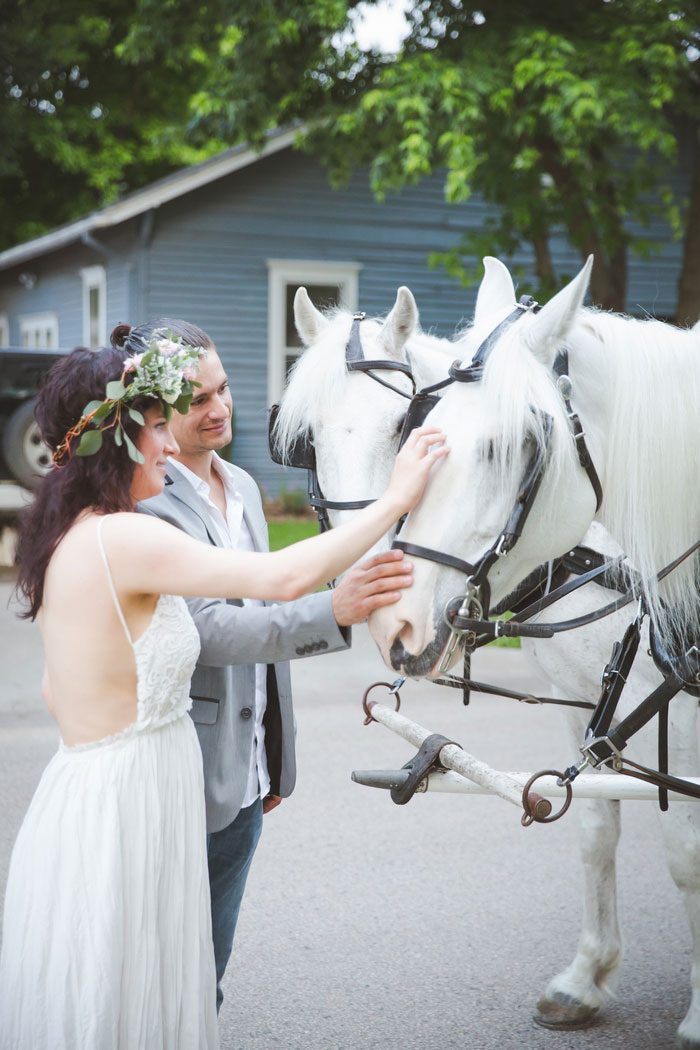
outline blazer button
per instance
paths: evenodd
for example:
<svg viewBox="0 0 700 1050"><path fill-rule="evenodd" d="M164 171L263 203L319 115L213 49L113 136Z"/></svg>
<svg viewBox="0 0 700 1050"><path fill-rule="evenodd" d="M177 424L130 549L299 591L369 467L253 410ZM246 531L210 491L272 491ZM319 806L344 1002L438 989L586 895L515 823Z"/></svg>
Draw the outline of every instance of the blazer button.
<svg viewBox="0 0 700 1050"><path fill-rule="evenodd" d="M299 646L297 647L296 648L296 654L300 656L304 655L305 651L304 647Z"/></svg>
<svg viewBox="0 0 700 1050"><path fill-rule="evenodd" d="M250 719L252 715L251 708L246 707L240 710L240 714L241 718L245 720Z"/></svg>

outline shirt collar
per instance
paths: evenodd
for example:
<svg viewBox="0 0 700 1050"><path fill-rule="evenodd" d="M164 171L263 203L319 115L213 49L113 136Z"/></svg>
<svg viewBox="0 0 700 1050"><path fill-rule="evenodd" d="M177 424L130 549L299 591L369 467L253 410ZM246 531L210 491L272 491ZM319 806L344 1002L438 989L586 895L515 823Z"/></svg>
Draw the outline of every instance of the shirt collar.
<svg viewBox="0 0 700 1050"><path fill-rule="evenodd" d="M184 464L169 456L168 463L170 467L175 467L192 486L197 494L206 500L210 500L210 486L200 477ZM231 480L229 473L225 469L218 456L213 455L212 468L223 483L228 498L241 499Z"/></svg>

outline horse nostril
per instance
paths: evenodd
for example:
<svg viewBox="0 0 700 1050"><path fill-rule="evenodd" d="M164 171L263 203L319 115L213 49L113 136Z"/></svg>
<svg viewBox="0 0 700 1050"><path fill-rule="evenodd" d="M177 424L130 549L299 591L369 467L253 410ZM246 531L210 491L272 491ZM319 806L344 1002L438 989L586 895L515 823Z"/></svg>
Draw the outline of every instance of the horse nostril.
<svg viewBox="0 0 700 1050"><path fill-rule="evenodd" d="M400 672L403 668L410 654L405 649L402 643L399 635L397 635L390 647L389 652L390 662L393 669Z"/></svg>

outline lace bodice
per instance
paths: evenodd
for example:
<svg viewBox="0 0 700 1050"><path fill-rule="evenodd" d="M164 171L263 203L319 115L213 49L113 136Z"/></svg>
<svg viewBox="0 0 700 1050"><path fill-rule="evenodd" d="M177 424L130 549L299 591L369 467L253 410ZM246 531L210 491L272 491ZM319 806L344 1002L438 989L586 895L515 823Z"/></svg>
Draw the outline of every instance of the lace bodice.
<svg viewBox="0 0 700 1050"><path fill-rule="evenodd" d="M199 636L183 598L172 595L160 595L152 620L144 633L133 645L137 671L138 712L135 729L153 728L186 712L191 705L189 691L190 681L200 650Z"/></svg>

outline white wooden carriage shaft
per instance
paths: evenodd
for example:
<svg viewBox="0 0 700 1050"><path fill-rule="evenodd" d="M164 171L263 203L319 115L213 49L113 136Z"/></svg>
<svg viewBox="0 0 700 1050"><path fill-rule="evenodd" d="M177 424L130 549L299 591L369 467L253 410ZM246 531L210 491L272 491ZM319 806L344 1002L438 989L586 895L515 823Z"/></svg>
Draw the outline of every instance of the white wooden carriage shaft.
<svg viewBox="0 0 700 1050"><path fill-rule="evenodd" d="M611 800L625 800L658 801L658 789L653 785L616 773L580 774L572 784L574 798L603 798ZM424 781L418 791L436 791L448 793L477 794L489 794L488 789L453 772L431 773ZM550 799L566 797L565 786L557 784L557 777L545 776L538 780L532 789L538 794ZM519 784L521 791L531 774L523 772L509 772L503 774ZM668 792L669 801L697 802L699 800L674 792ZM690 783L700 787L700 778L684 777Z"/></svg>
<svg viewBox="0 0 700 1050"><path fill-rule="evenodd" d="M486 792L495 794L522 809L522 786L506 774L493 769L455 744L448 744L441 749L439 759L443 765L481 786ZM421 726L383 705L377 703L370 705L373 718L395 732L418 749L432 733Z"/></svg>
<svg viewBox="0 0 700 1050"><path fill-rule="evenodd" d="M418 791L439 791L449 793L482 794L495 794L522 808L522 790L531 774L523 772L501 772L490 767L454 744L444 746L439 755L440 761L450 771L443 773L431 773L419 787ZM574 797L658 801L658 789L653 785L615 773L580 774L572 784ZM372 717L418 748L432 732L379 703L371 705ZM556 777L547 776L537 780L532 790L547 798L565 798L566 788L557 784ZM675 792L668 792L669 801L697 801ZM700 787L700 777L684 777L690 783Z"/></svg>

